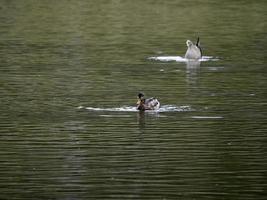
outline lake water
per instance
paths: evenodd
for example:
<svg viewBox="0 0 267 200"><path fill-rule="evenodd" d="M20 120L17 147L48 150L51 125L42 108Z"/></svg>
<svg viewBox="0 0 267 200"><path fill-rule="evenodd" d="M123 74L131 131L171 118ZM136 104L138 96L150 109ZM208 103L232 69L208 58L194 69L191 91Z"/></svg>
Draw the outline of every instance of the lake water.
<svg viewBox="0 0 267 200"><path fill-rule="evenodd" d="M0 4L0 177L0 199L60 199L64 200L97 199L201 199L254 200L266 199L267 177L267 72L266 1L261 0L255 1L245 0L216 2L211 0L196 1L131 0L53 1L28 1L2 0ZM148 97L153 96L159 99L162 106L158 112L138 113L135 108L137 95L141 90ZM183 59L186 49L186 40L195 41L199 35L204 57L200 62L188 62Z"/></svg>

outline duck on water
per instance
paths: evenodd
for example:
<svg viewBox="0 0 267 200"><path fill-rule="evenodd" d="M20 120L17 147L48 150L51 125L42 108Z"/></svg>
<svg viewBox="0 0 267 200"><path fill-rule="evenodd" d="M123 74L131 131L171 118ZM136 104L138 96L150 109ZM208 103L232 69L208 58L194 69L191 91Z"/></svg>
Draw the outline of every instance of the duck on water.
<svg viewBox="0 0 267 200"><path fill-rule="evenodd" d="M186 42L187 48L188 46L185 56L186 59L194 60L201 59L202 55L202 50L200 46L200 43L199 38L198 36L197 41L195 45L192 41L188 40Z"/></svg>
<svg viewBox="0 0 267 200"><path fill-rule="evenodd" d="M158 110L160 106L160 102L155 98L153 97L146 99L145 98L143 93L139 93L137 97L138 98L137 105L137 109L141 111L150 110Z"/></svg>

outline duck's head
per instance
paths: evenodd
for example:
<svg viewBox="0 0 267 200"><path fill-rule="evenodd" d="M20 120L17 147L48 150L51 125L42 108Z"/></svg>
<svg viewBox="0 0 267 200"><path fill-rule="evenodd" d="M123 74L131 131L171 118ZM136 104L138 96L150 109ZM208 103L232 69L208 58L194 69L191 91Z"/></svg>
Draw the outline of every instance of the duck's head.
<svg viewBox="0 0 267 200"><path fill-rule="evenodd" d="M140 92L138 95L138 99L144 99L144 94Z"/></svg>
<svg viewBox="0 0 267 200"><path fill-rule="evenodd" d="M144 94L143 93L139 93L137 96L138 100L136 104L137 104L137 109L140 110L145 110L145 105L144 107L145 101Z"/></svg>
<svg viewBox="0 0 267 200"><path fill-rule="evenodd" d="M194 43L189 40L187 40L186 43L187 47L189 47L193 45L193 44Z"/></svg>

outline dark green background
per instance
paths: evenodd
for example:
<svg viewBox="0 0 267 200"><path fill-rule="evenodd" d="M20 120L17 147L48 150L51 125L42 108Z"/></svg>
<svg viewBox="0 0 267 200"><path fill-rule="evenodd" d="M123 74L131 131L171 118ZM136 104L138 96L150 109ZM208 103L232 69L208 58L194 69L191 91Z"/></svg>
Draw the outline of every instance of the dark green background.
<svg viewBox="0 0 267 200"><path fill-rule="evenodd" d="M260 0L256 1L242 0L231 1L195 0L190 1L160 0L104 0L78 1L74 0L42 1L27 0L23 1L0 0L0 199L167 199L216 199L239 200L250 199L266 199L267 178L266 133L267 129L266 88L267 83L266 48L266 1ZM78 109L79 106L101 108L119 108L125 106L135 106L138 91L158 98L162 105L189 106L192 110L185 112L146 113L142 116L137 112L115 112ZM183 56L186 50L186 39L194 41L199 34L204 55L220 59L216 61L203 62L197 67L188 67L185 63L148 60L149 56Z"/></svg>

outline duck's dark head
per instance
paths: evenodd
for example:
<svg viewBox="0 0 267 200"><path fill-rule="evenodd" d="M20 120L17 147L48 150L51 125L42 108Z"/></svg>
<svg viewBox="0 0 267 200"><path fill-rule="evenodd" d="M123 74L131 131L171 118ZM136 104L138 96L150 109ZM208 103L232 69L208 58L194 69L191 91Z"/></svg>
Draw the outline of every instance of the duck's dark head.
<svg viewBox="0 0 267 200"><path fill-rule="evenodd" d="M137 95L138 99L138 100L136 104L137 104L137 109L141 111L144 111L145 109L145 104L144 106L145 102L144 94L142 93L140 93Z"/></svg>
<svg viewBox="0 0 267 200"><path fill-rule="evenodd" d="M139 93L138 96L139 99L143 99L144 98L144 94L143 93Z"/></svg>

